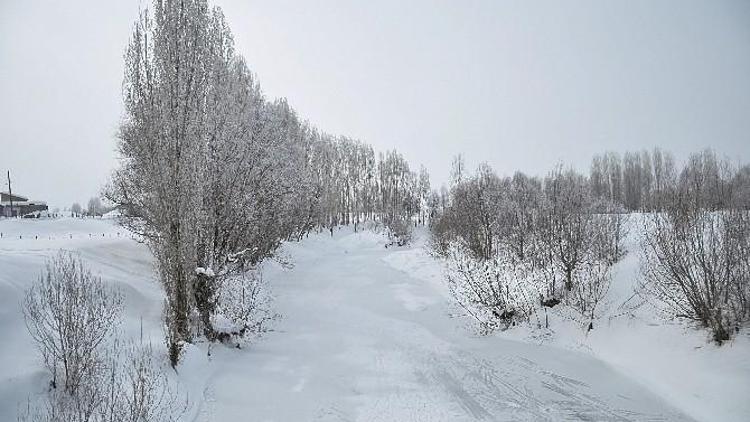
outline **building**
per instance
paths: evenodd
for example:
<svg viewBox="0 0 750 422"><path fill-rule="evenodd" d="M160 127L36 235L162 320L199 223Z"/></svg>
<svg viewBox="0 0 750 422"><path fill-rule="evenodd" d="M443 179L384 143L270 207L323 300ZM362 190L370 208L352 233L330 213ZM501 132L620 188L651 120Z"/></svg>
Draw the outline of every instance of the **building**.
<svg viewBox="0 0 750 422"><path fill-rule="evenodd" d="M47 211L48 207L45 202L39 201L31 201L27 198L19 195L14 194L12 195L6 192L0 192L0 216L6 217L17 216L24 216L43 211Z"/></svg>

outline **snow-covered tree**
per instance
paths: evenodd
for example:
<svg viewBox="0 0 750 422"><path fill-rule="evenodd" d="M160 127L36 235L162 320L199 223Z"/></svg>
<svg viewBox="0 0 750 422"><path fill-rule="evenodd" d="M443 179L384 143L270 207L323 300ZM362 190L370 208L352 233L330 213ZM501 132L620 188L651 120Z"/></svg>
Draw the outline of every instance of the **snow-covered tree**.
<svg viewBox="0 0 750 422"><path fill-rule="evenodd" d="M101 200L97 197L92 197L88 202L87 211L86 209L86 214L90 216L102 216L104 213L104 207L101 202Z"/></svg>
<svg viewBox="0 0 750 422"><path fill-rule="evenodd" d="M82 215L83 211L83 210L80 204L78 203L73 203L70 209L71 211L72 216L77 217Z"/></svg>
<svg viewBox="0 0 750 422"><path fill-rule="evenodd" d="M235 52L231 33L220 8L210 8L205 0L170 2L156 0L152 11L144 11L136 25L125 58L124 100L126 113L119 132L119 150L123 161L113 178L106 196L123 211L123 223L143 236L155 255L160 279L166 293L165 314L170 360L176 365L182 344L199 335L215 341L219 336L213 326L224 283L256 268L263 260L273 255L283 241L300 237L315 226L357 223L363 218L387 215L383 204L387 204L388 222L397 217L406 221L417 212L414 177L403 159L395 153L389 155L398 165L395 174L388 173L387 190L377 177L373 148L352 139L322 134L300 119L285 99L267 100L243 58Z"/></svg>

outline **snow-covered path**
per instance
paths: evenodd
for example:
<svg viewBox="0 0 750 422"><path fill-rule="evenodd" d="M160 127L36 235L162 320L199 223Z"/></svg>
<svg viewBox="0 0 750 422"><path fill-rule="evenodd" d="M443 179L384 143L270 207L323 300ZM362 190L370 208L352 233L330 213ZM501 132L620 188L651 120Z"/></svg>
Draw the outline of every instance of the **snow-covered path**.
<svg viewBox="0 0 750 422"><path fill-rule="evenodd" d="M246 420L305 421L309 420L376 421L458 421L462 420L533 421L548 420L631 421L690 420L635 382L588 355L496 338L478 338L467 331L459 319L451 319L445 299L435 287L392 268L385 260L394 250L385 248L374 234L337 234L336 241L317 236L288 248L295 266L294 270L269 272L277 297L276 307L284 317L276 326L277 331L249 349L239 351L220 348L214 352L213 369L204 389L203 408L198 420Z"/></svg>
<svg viewBox="0 0 750 422"><path fill-rule="evenodd" d="M276 330L252 346L239 350L217 345L208 361L205 344L190 348L179 369L180 390L189 393L188 421L455 421L468 420L511 421L572 420L623 421L690 420L659 397L588 354L504 339L500 336L480 337L472 335L461 318L450 318L451 310L441 284L414 278L394 268L409 268L409 273L428 267L435 269L433 261L415 262L416 250L384 247L384 238L369 232L354 234L343 228L333 238L315 234L301 243L284 246L294 267L291 271L272 264L264 271L276 295L275 309L284 317L273 325ZM148 248L131 240L108 220L60 220L44 221L1 221L0 253L0 362L0 420L14 420L19 405L44 395L49 379L25 330L19 306L24 291L39 276L46 258L61 248L78 251L95 273L124 292L126 300L122 331L127 338L142 335L158 349L162 342L161 311L163 293L155 281Z"/></svg>

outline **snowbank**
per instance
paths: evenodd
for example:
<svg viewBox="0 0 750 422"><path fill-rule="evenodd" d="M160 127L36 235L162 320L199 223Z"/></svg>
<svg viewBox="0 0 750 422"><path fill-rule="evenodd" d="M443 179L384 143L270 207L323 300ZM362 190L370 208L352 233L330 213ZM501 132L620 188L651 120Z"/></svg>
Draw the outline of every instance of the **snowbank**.
<svg viewBox="0 0 750 422"><path fill-rule="evenodd" d="M462 328L460 320L448 317L451 310L439 263L423 250L426 233L418 229L413 246L385 248L388 241L382 234L343 228L311 235L299 243L284 244L281 260L293 265L269 261L262 272L276 293L275 308L283 317L266 338L241 350L221 345L187 345L177 370L171 371L164 354L159 357L172 380L191 401L183 420L459 420L604 420L686 420L680 409L702 420L744 420L750 412L745 396L750 392L747 336L719 348L708 343L702 333L679 326L667 326L643 308L638 315L600 322L588 337L577 325L553 315L553 333L545 337L528 328L511 330L493 337L478 337ZM56 220L2 220L0 246L0 402L0 420L15 420L18 405L46 393L48 378L25 329L19 306L24 291L38 278L46 258L61 248L78 251L94 273L123 292L125 299L122 336L150 341L158 353L163 342L161 315L163 293L154 276L152 258L146 246L130 239L109 219L60 219ZM617 283L632 283L633 262L625 260L618 270ZM629 291L624 284L612 289L620 298Z"/></svg>
<svg viewBox="0 0 750 422"><path fill-rule="evenodd" d="M529 327L517 327L495 335L502 338L578 351L591 355L625 374L698 420L707 421L750 421L750 354L750 332L743 332L730 342L720 346L713 344L706 332L678 322L667 322L660 318L656 309L647 303L628 312L621 305L630 299L628 305L638 303L638 298L632 298L639 275L638 243L642 217L635 214L630 221L630 234L626 242L629 254L613 268L615 275L607 299L607 312L596 324L595 329L588 333L577 323L554 311L549 312L550 330L540 330ZM446 296L450 296L443 279L441 262L429 255L423 247L416 247L386 257L385 261L395 268L417 278L427 281Z"/></svg>

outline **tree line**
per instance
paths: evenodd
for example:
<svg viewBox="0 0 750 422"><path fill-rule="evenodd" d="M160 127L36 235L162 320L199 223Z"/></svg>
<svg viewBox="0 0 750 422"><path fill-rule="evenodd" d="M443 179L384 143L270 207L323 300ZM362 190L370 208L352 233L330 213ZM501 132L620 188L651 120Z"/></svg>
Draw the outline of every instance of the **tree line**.
<svg viewBox="0 0 750 422"><path fill-rule="evenodd" d="M607 153L594 157L589 175L558 166L543 178L517 172L511 177L500 177L486 164L480 165L476 173L468 175L461 157L454 159L451 187L433 195L430 209L434 251L447 260L449 285L459 305L477 321L482 330L491 330L534 319L539 326L548 324L545 310L560 304L588 329L593 329L611 282L611 267L627 253L622 242L629 230L640 230L642 240L639 245L642 270L638 294L677 317L690 319L709 329L718 343L726 340L750 319L750 201L750 166L733 163L710 150L692 154L679 170L672 155L657 149L652 152L626 153L622 161L617 154ZM631 211L644 211L641 225L627 222Z"/></svg>
<svg viewBox="0 0 750 422"><path fill-rule="evenodd" d="M423 166L418 173L411 170L407 161L396 150L375 155L373 148L365 143L345 137L335 137L324 133L319 135L313 131L313 167L315 171L313 178L314 191L310 202L311 210L309 227L333 227L340 224L354 224L356 229L359 223L365 221L378 221L384 223L399 236L408 237L408 225L414 218L423 224L426 220L426 206L430 191L429 175Z"/></svg>
<svg viewBox="0 0 750 422"><path fill-rule="evenodd" d="M259 330L263 322L250 318L259 307L258 279L247 275L287 240L298 239L316 228L373 220L386 225L399 242L408 241L410 221L417 214L430 186L426 172L416 174L396 150L376 156L371 146L346 137L327 135L300 118L285 99L268 99L242 56L235 51L232 34L220 8L209 6L206 0L155 1L151 10L144 11L136 23L125 56L123 92L125 115L117 135L121 163L106 190L106 197L121 210L123 224L143 236L156 258L158 276L166 292L165 315L170 362L178 363L181 345L200 336L212 341ZM217 327L216 320L232 319L231 329ZM236 295L223 294L226 289L240 293Z"/></svg>
<svg viewBox="0 0 750 422"><path fill-rule="evenodd" d="M607 152L596 156L592 159L589 175L592 195L621 205L631 211L663 211L669 204L670 197L676 185L692 184L701 191L700 196L705 205L714 210L727 208L733 195L730 191L735 188L748 189L748 179L750 175L750 165L741 166L726 159L720 159L713 150L706 150L691 155L682 169L678 169L673 154L656 147L653 151L627 152L622 156L614 152Z"/></svg>

